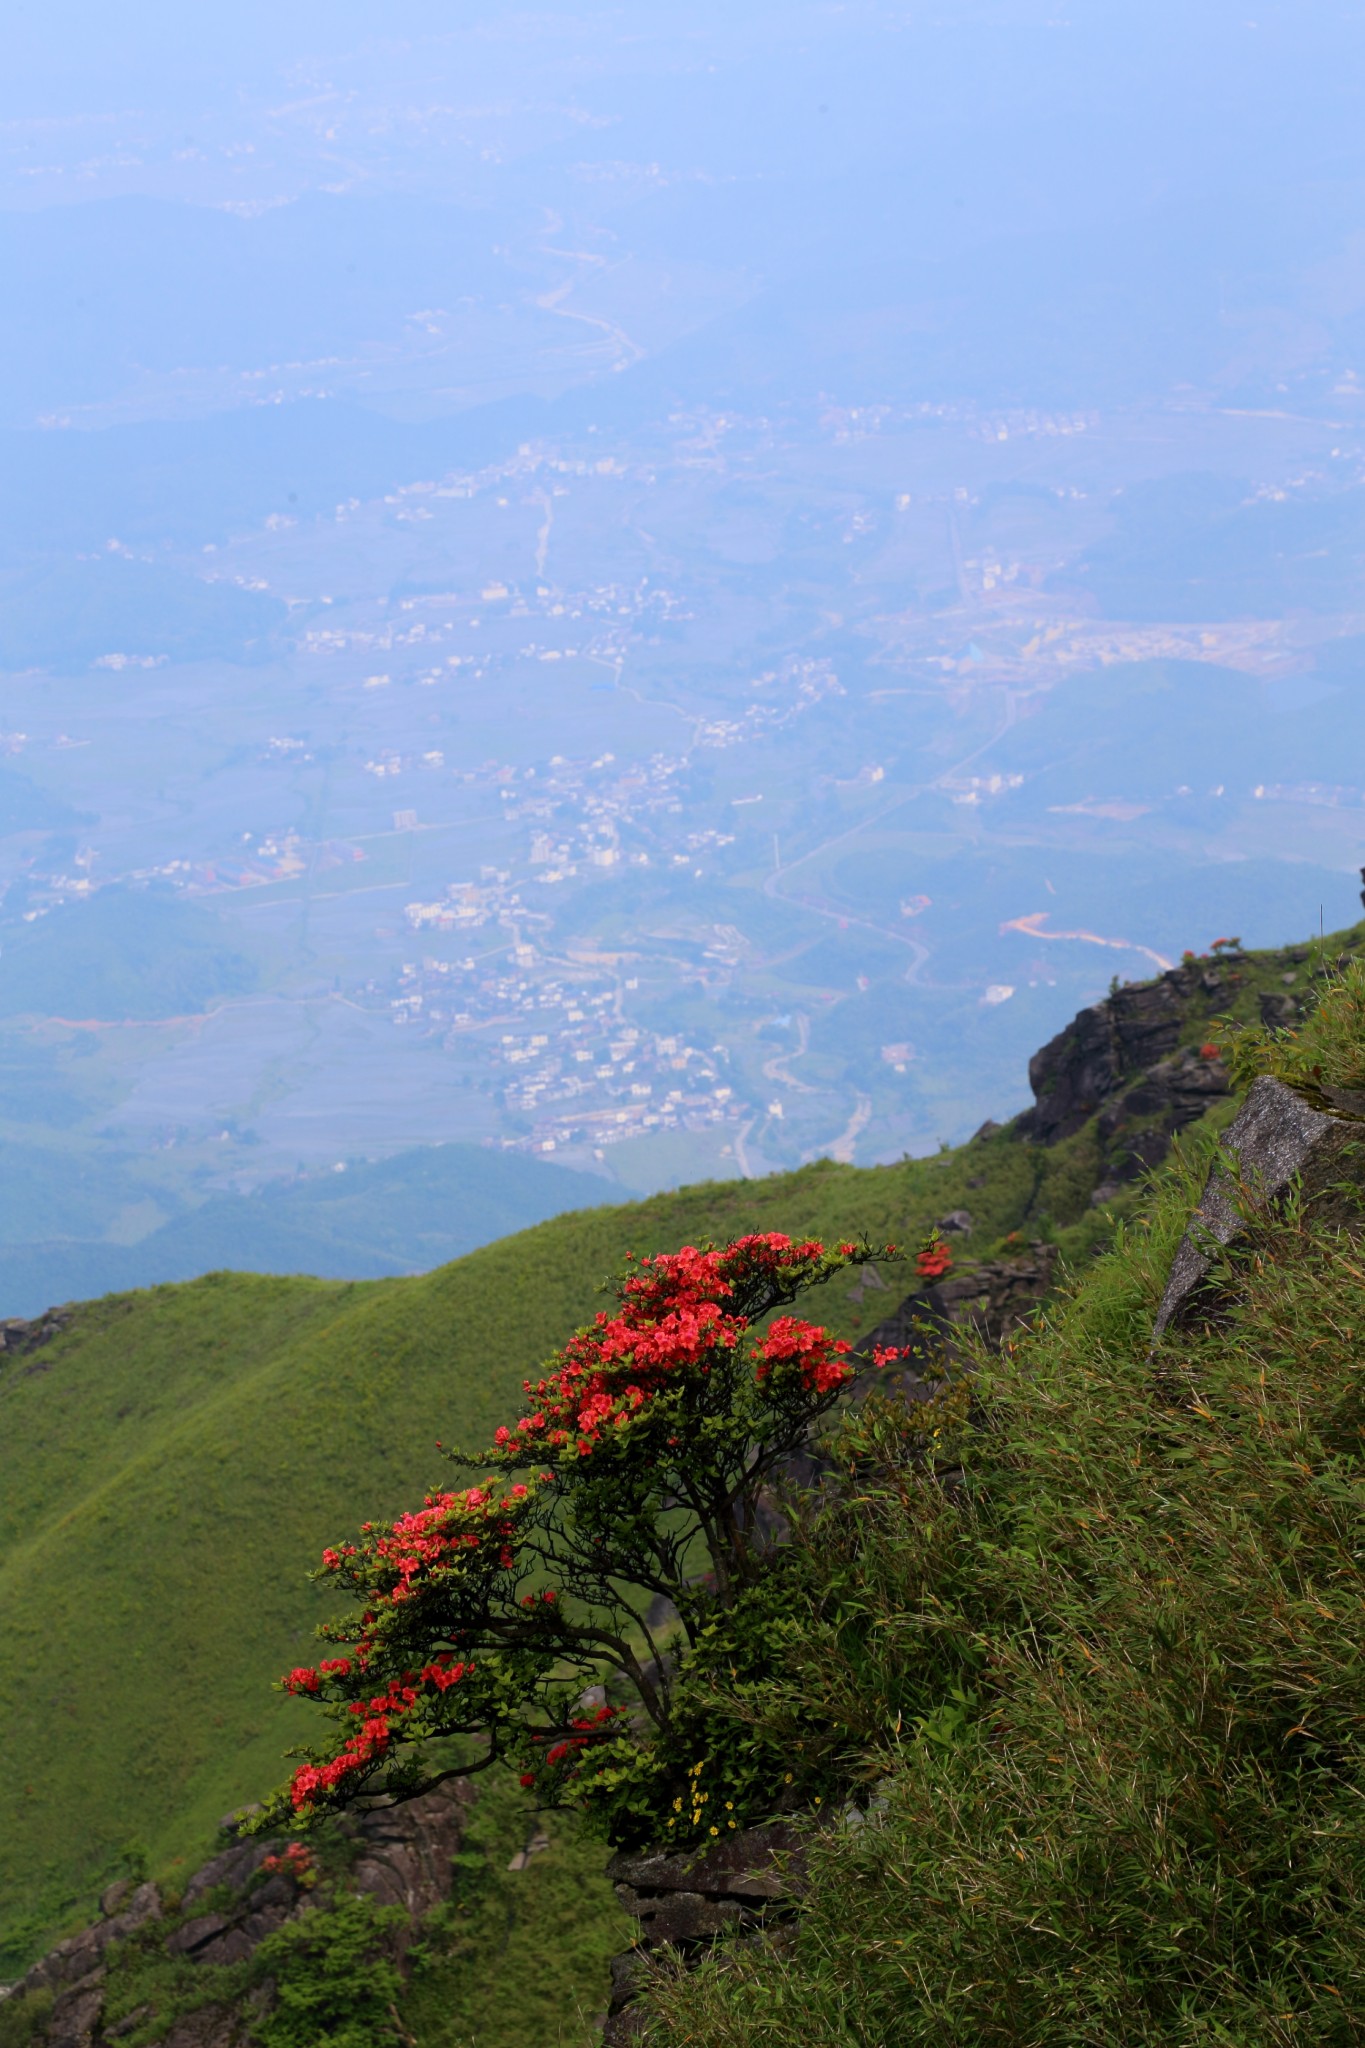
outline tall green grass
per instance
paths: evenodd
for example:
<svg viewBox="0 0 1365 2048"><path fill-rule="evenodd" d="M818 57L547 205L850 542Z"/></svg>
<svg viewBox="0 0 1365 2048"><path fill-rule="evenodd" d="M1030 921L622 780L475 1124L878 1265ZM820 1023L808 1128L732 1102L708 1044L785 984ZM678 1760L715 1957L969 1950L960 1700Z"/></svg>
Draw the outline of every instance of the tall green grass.
<svg viewBox="0 0 1365 2048"><path fill-rule="evenodd" d="M913 2048L949 2040L984 2048L1342 2048L1365 2037L1365 1269L1353 1239L1293 1213L1262 1225L1229 1260L1218 1320L1148 1353L1153 1312L1209 1148L1167 1179L1152 1220L1099 1261L1070 1300L1006 1358L979 1360L976 1423L959 1437L967 1482L947 1488L924 1467L869 1466L816 1523L807 1621L768 1709L776 1720L843 1683L865 1785L860 1809L812 1838L804 1906L785 1941L735 1945L690 1977L659 1976L649 2040L680 2048ZM911 1710L876 1728L861 1701L909 1699Z"/></svg>

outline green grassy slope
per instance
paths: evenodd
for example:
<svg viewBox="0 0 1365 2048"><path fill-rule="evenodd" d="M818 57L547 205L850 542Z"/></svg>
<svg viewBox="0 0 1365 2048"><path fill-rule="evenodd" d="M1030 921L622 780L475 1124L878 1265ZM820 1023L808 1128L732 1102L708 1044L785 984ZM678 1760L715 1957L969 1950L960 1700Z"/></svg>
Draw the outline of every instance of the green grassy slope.
<svg viewBox="0 0 1365 2048"><path fill-rule="evenodd" d="M596 1306L595 1288L630 1248L642 1251L753 1227L913 1241L946 1211L968 1206L977 1220L970 1250L985 1255L1009 1232L1050 1230L1075 1257L1097 1244L1108 1227L1089 1205L1098 1153L1091 1129L1046 1152L1001 1133L931 1159L860 1171L825 1162L759 1183L728 1182L558 1218L420 1277L350 1284L221 1274L88 1305L61 1339L0 1369L0 1715L10 1767L0 1775L0 1977L89 1909L99 1885L136 1848L157 1875L192 1866L208 1849L217 1817L280 1780L282 1749L312 1726L306 1709L271 1692L271 1681L306 1650L323 1602L304 1577L322 1547L368 1516L392 1513L445 1473L434 1440L481 1442L512 1409L523 1375ZM901 1275L854 1304L846 1275L821 1310L846 1335L871 1326L896 1303ZM1266 959L1247 981L1247 1002L1276 966Z"/></svg>
<svg viewBox="0 0 1365 2048"><path fill-rule="evenodd" d="M0 1837L8 1844L0 1924L11 1961L89 1899L125 1850L138 1845L158 1870L200 1854L219 1815L279 1779L281 1749L310 1725L306 1711L270 1693L270 1682L303 1652L323 1608L304 1578L322 1545L371 1513L392 1513L443 1472L435 1439L482 1441L513 1406L523 1375L596 1305L595 1286L630 1248L647 1249L747 1225L892 1235L962 1202L969 1158L866 1171L825 1166L760 1184L704 1187L623 1209L582 1212L522 1233L421 1278L351 1284L224 1275L92 1304L67 1336L8 1369L2 1391L4 1452L0 1481L0 1715L23 1772L0 1776ZM1033 1189L1022 1160L1001 1149L997 1220L1011 1228ZM829 1316L850 1327L856 1314L838 1300Z"/></svg>

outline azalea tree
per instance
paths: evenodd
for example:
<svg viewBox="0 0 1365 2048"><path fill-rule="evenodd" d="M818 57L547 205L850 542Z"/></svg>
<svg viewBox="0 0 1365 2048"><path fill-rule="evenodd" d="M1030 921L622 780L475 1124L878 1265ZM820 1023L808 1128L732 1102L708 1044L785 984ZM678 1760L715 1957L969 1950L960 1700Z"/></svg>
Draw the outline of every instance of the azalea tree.
<svg viewBox="0 0 1365 2048"><path fill-rule="evenodd" d="M323 1553L322 1572L355 1596L356 1612L320 1631L331 1653L281 1681L288 1691L318 1702L339 1726L334 1743L306 1757L260 1823L306 1819L363 1795L407 1796L447 1777L510 1761L548 1803L570 1796L599 1808L614 1840L649 1831L665 1808L681 1815L683 1783L700 1817L699 1765L688 1765L682 1696L708 1655L742 1660L762 1637L775 1550L761 1504L775 1473L805 1447L856 1373L849 1343L787 1310L805 1292L845 1268L897 1256L895 1248L763 1234L628 1262L614 1307L574 1334L526 1391L525 1411L478 1457L450 1450L452 1462L485 1475L462 1489L430 1493L420 1507ZM916 1261L925 1281L947 1268L947 1250L931 1239Z"/></svg>

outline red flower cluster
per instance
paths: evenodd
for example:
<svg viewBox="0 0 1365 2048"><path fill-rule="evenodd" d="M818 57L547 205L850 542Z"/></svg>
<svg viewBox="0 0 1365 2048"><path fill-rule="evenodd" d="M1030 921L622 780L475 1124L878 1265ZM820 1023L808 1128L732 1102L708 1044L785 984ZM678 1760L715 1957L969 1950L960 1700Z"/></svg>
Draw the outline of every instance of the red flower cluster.
<svg viewBox="0 0 1365 2048"><path fill-rule="evenodd" d="M592 1327L573 1336L555 1360L556 1369L539 1381L523 1383L534 1404L513 1428L499 1427L491 1454L517 1461L529 1442L543 1443L549 1450L588 1456L607 1433L623 1430L688 1367L707 1371L709 1354L734 1352L748 1326L747 1318L722 1307L741 1284L768 1276L811 1272L827 1254L819 1240L795 1241L781 1232L745 1235L720 1250L692 1247L643 1259L624 1283L618 1314L599 1312ZM811 1368L829 1379L830 1366L813 1360ZM840 1254L851 1256L857 1247L845 1246Z"/></svg>
<svg viewBox="0 0 1365 2048"><path fill-rule="evenodd" d="M349 1703L350 1714L363 1718L363 1728L348 1738L339 1754L324 1765L300 1765L291 1779L290 1794L295 1811L311 1808L319 1792L330 1792L352 1775L364 1771L383 1758L389 1748L395 1722L418 1705L423 1684L432 1686L439 1695L474 1673L474 1664L455 1660L452 1653L443 1653L421 1670L391 1681L385 1693Z"/></svg>
<svg viewBox="0 0 1365 2048"><path fill-rule="evenodd" d="M272 1873L283 1871L300 1883L310 1883L314 1875L312 1853L305 1844L295 1841L288 1844L283 1855L270 1854L263 1859L262 1868Z"/></svg>
<svg viewBox="0 0 1365 2048"><path fill-rule="evenodd" d="M554 1513L542 1490L572 1484L571 1474L600 1446L626 1442L662 1398L658 1435L636 1443L650 1463L688 1439L692 1409L730 1427L740 1453L749 1433L769 1426L752 1411L772 1404L782 1429L797 1429L854 1376L847 1343L813 1323L781 1313L760 1333L752 1323L811 1283L872 1254L869 1246L846 1242L830 1253L820 1241L769 1232L750 1234L718 1249L694 1247L632 1261L614 1312L602 1311L551 1359L540 1381L523 1383L531 1401L517 1424L497 1429L489 1462L524 1467L531 1444L550 1466L533 1479L429 1493L420 1507L387 1524L364 1524L360 1542L324 1550L323 1569L346 1580L364 1603L358 1622L330 1633L352 1653L291 1671L282 1684L292 1694L329 1699L355 1720L336 1756L296 1769L289 1789L294 1808L303 1812L382 1765L394 1746L480 1721L496 1667L455 1715L440 1707L442 1697L472 1674L475 1666L445 1649L420 1667L389 1677L406 1657L422 1658L441 1641L470 1652L489 1642L556 1654L574 1621L553 1620L557 1592L521 1590L537 1561L528 1537ZM539 1767L556 1768L611 1731L612 1710L603 1708L548 1745Z"/></svg>
<svg viewBox="0 0 1365 2048"><path fill-rule="evenodd" d="M373 1533L366 1552L324 1553L324 1569L335 1569L355 1558L378 1575L381 1584L370 1586L370 1598L378 1604L400 1605L413 1596L417 1582L472 1556L509 1569L515 1561L509 1542L516 1534L519 1514L532 1499L529 1485L517 1482L501 1499L490 1485L428 1495L422 1508L399 1517L389 1528Z"/></svg>
<svg viewBox="0 0 1365 2048"><path fill-rule="evenodd" d="M566 1758L582 1750L594 1736L602 1731L605 1724L615 1719L616 1710L605 1704L590 1716L574 1717L571 1726L581 1732L562 1739L546 1750L544 1762L547 1767L558 1767ZM534 1774L527 1774L522 1777L522 1785L535 1784Z"/></svg>
<svg viewBox="0 0 1365 2048"><path fill-rule="evenodd" d="M922 1248L916 1257L916 1273L922 1279L936 1280L949 1271L953 1263L951 1254L946 1245L935 1239Z"/></svg>
<svg viewBox="0 0 1365 2048"><path fill-rule="evenodd" d="M387 1719L377 1718L367 1722L361 1731L348 1739L339 1755L323 1765L303 1765L296 1770L291 1781L290 1796L296 1812L311 1808L318 1793L333 1790L353 1773L366 1770L386 1753L390 1737Z"/></svg>
<svg viewBox="0 0 1365 2048"><path fill-rule="evenodd" d="M1213 1060L1221 1058L1221 1048L1216 1043L1206 1042L1199 1047L1200 1057L1206 1060Z"/></svg>
<svg viewBox="0 0 1365 2048"><path fill-rule="evenodd" d="M474 1530L452 1527L452 1515L485 1508L489 1499L486 1490L474 1486L463 1493L443 1492L427 1496L421 1509L407 1513L395 1521L390 1532L379 1537L373 1547L375 1557L391 1565L398 1575L401 1588L395 1588L392 1597L399 1598L422 1568L439 1561L450 1548L478 1549L481 1537Z"/></svg>
<svg viewBox="0 0 1365 2048"><path fill-rule="evenodd" d="M439 1693L443 1693L463 1679L473 1666L455 1659L452 1653L442 1653L434 1662L424 1666L421 1675L423 1681L434 1686Z"/></svg>
<svg viewBox="0 0 1365 2048"><path fill-rule="evenodd" d="M844 1360L851 1346L843 1339L834 1339L821 1327L790 1316L775 1318L754 1352L756 1377L761 1381L767 1378L775 1365L793 1366L800 1370L803 1386L820 1395L833 1391L853 1377L854 1368Z"/></svg>
<svg viewBox="0 0 1365 2048"><path fill-rule="evenodd" d="M296 1667L281 1682L286 1691L300 1696L317 1694L325 1677L348 1677L352 1669L351 1659L344 1658L324 1659L316 1669L309 1667Z"/></svg>

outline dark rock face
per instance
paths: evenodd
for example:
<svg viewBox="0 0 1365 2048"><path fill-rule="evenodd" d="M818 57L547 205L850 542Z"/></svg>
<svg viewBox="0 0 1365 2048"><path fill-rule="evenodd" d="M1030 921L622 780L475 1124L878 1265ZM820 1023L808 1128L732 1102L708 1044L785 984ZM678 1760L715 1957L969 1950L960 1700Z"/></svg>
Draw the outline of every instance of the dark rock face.
<svg viewBox="0 0 1365 2048"><path fill-rule="evenodd" d="M1258 1006L1262 1024L1270 1029L1278 1031L1292 1027L1299 1017L1300 1007L1294 997L1286 993L1268 992L1260 996Z"/></svg>
<svg viewBox="0 0 1365 2048"><path fill-rule="evenodd" d="M908 1396L926 1398L938 1383L938 1370L953 1357L955 1331L971 1332L996 1347L1028 1320L1050 1291L1056 1274L1058 1248L1045 1242L1032 1242L1015 1255L962 1268L923 1291L909 1295L859 1343L859 1350L870 1354L875 1347L893 1347L910 1353L899 1373L878 1373L875 1382L887 1386L894 1377ZM927 1367L936 1369L926 1378Z"/></svg>
<svg viewBox="0 0 1365 2048"><path fill-rule="evenodd" d="M615 2048L638 2037L633 2005L649 1955L666 1947L685 1960L706 1948L717 1935L733 1930L755 1932L790 1908L801 1867L800 1836L788 1822L773 1822L724 1837L708 1848L687 1855L653 1851L616 1854L607 1868L621 1903L640 1923L637 1946L612 1961L612 2000L603 2036L604 2048Z"/></svg>
<svg viewBox="0 0 1365 2048"><path fill-rule="evenodd" d="M1102 1002L1081 1013L1030 1060L1029 1077L1036 1105L1017 1120L1017 1132L1047 1146L1072 1135L1099 1112L1101 1140L1108 1144L1122 1126L1139 1122L1165 1142L1154 1158L1142 1160L1135 1172L1163 1157L1172 1132L1197 1118L1229 1086L1221 1063L1179 1049L1189 1034L1192 1002L1212 1014L1231 993L1223 974L1236 970L1233 961L1208 970L1198 965L1175 968L1152 982L1118 989ZM1281 999L1297 1015L1293 997Z"/></svg>
<svg viewBox="0 0 1365 2048"><path fill-rule="evenodd" d="M0 1319L0 1359L20 1356L45 1344L71 1324L75 1312L70 1308L52 1308L39 1317L29 1320L17 1318Z"/></svg>
<svg viewBox="0 0 1365 2048"><path fill-rule="evenodd" d="M451 1780L415 1800L345 1817L342 1824L360 1850L348 1879L351 1890L405 1909L410 1919L393 1940L394 1959L401 1964L422 1917L448 1896L452 1859L460 1846L474 1793L466 1781ZM187 1883L165 1944L168 1952L197 1964L220 1965L247 1960L269 1934L313 1908L315 1901L286 1867L262 1873L266 1861L281 1854L282 1842L249 1837L235 1842L196 1871ZM103 1919L57 1946L10 1989L13 1996L49 1989L56 1995L44 2038L46 2048L114 2048L120 2037L154 2015L145 2012L104 2030L106 1951L151 1921L165 1917L166 1908L156 1884L122 1881L108 1887L101 1900ZM212 2002L174 2022L163 2048L247 2048L252 2011ZM259 1986L244 2004L259 2007L263 1992Z"/></svg>
<svg viewBox="0 0 1365 2048"><path fill-rule="evenodd" d="M431 1792L401 1805L379 1808L343 1821L343 1827L353 1827L362 1851L349 1876L352 1889L371 1896L382 1906L401 1906L409 1916L392 1938L394 1959L402 1966L424 1916L450 1895L452 1861L463 1840L468 1815L477 1794L466 1780L448 1780Z"/></svg>
<svg viewBox="0 0 1365 2048"><path fill-rule="evenodd" d="M163 2048L248 2048L250 2038L247 2019L230 2006L216 2004L207 2006L178 2020L164 2039Z"/></svg>
<svg viewBox="0 0 1365 2048"><path fill-rule="evenodd" d="M125 1938L149 1920L161 1917L162 1905L157 1886L147 1883L130 1890L113 1915L62 1942L28 1972L15 1988L20 1993L47 1988L57 1992L60 2006L67 1987L80 1985L98 1969L103 1952L111 1943Z"/></svg>
<svg viewBox="0 0 1365 2048"><path fill-rule="evenodd" d="M1015 1256L968 1267L936 1283L927 1295L931 1311L938 1311L947 1325L973 1330L992 1345L1000 1346L1008 1335L1025 1323L1052 1286L1058 1257L1056 1246L1036 1241Z"/></svg>
<svg viewBox="0 0 1365 2048"><path fill-rule="evenodd" d="M1195 1314L1218 1247L1231 1245L1256 1214L1280 1201L1297 1178L1308 1208L1322 1220L1360 1229L1364 1220L1358 1197L1365 1192L1365 1109L1349 1111L1338 1102L1320 1110L1280 1080L1262 1076L1253 1085L1223 1144L1235 1168L1219 1166L1212 1172L1173 1262L1154 1326L1153 1341Z"/></svg>
<svg viewBox="0 0 1365 2048"><path fill-rule="evenodd" d="M449 1895L451 1861L460 1847L475 1793L466 1780L449 1780L431 1792L399 1806L377 1808L355 1817L351 1823L364 1851L351 1872L351 1887L374 1897L382 1905L401 1905L415 1923Z"/></svg>
<svg viewBox="0 0 1365 2048"><path fill-rule="evenodd" d="M1124 1078L1138 1075L1175 1052L1183 1033L1187 974L1179 968L1153 982L1119 990L1078 1017L1031 1058L1028 1075L1036 1106L1017 1121L1020 1132L1044 1144L1053 1144L1079 1130L1118 1090Z"/></svg>
<svg viewBox="0 0 1365 2048"><path fill-rule="evenodd" d="M1174 1137L1229 1092L1228 1073L1220 1057L1198 1041L1232 997L1246 956L1227 951L1215 960L1187 962L1149 982L1122 987L1080 1014L1033 1057L1028 1068L1035 1104L1014 1121L1017 1137L1050 1148L1093 1123L1099 1155L1091 1205L1101 1208L1166 1157ZM861 1342L861 1346L910 1346L912 1367L952 1362L954 1329L967 1329L998 1346L1042 1304L1055 1280L1056 1252L1036 1241L1015 1256L961 1269L937 1285L910 1295ZM1300 997L1286 991L1261 995L1262 1020L1275 1029L1290 1027L1301 1014ZM970 1213L960 1210L940 1219L944 1234L970 1230ZM988 1122L975 1135L978 1141L997 1136L1001 1127ZM900 1375L906 1391L915 1392L915 1371Z"/></svg>

